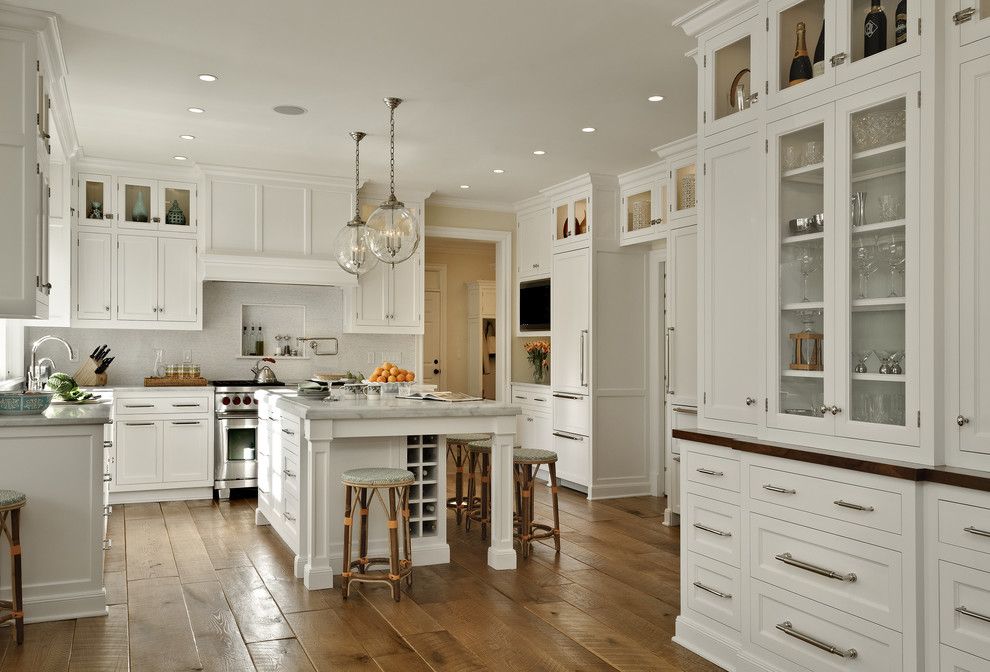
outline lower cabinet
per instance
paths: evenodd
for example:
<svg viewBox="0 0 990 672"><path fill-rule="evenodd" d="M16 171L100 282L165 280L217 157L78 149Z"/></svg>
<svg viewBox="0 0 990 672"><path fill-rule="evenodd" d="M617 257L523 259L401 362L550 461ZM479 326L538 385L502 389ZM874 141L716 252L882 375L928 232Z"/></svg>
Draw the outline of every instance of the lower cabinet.
<svg viewBox="0 0 990 672"><path fill-rule="evenodd" d="M170 420L162 421L163 429L163 481L168 482L199 482L209 479L208 451L203 449L208 445L208 434L211 428L206 418L194 420Z"/></svg>
<svg viewBox="0 0 990 672"><path fill-rule="evenodd" d="M298 418L282 414L274 405L274 398L270 395L263 395L259 401L258 490L258 511L293 551L299 552L299 535L303 476L301 470L300 448L302 424Z"/></svg>
<svg viewBox="0 0 990 672"><path fill-rule="evenodd" d="M591 437L554 430L553 435L553 449L559 457L556 467L558 478L573 484L586 488L590 479Z"/></svg>
<svg viewBox="0 0 990 672"><path fill-rule="evenodd" d="M116 429L115 445L117 454L116 465L116 484L120 486L129 485L156 484L161 482L163 477L162 450L162 423L154 421L135 420L115 423Z"/></svg>

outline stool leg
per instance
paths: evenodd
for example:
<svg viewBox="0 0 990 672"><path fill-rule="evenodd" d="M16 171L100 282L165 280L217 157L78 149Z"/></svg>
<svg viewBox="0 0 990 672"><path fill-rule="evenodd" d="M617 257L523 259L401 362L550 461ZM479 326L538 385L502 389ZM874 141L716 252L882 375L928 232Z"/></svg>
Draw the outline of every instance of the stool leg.
<svg viewBox="0 0 990 672"><path fill-rule="evenodd" d="M11 527L12 591L12 608L15 618L16 643L19 645L23 643L24 635L24 621L22 583L21 551L19 535L20 517L20 509L14 509L11 513L10 519Z"/></svg>
<svg viewBox="0 0 990 672"><path fill-rule="evenodd" d="M490 454L484 453L481 457L481 534L482 541L488 539L488 530L490 495Z"/></svg>
<svg viewBox="0 0 990 672"><path fill-rule="evenodd" d="M551 487L553 522L553 533L556 553L560 553L560 531L558 501L558 484L556 474L555 462L552 462L548 465Z"/></svg>
<svg viewBox="0 0 990 672"><path fill-rule="evenodd" d="M529 557L532 516L533 510L531 504L534 493L532 486L531 466L527 464L520 465L521 481L521 493L522 497L521 506L521 532L520 537L522 556L525 559Z"/></svg>
<svg viewBox="0 0 990 672"><path fill-rule="evenodd" d="M457 525L461 525L464 506L463 497L463 474L464 470L463 461L463 447L459 443L456 447L456 455L454 459L455 465L455 489L456 505L455 512Z"/></svg>
<svg viewBox="0 0 990 672"><path fill-rule="evenodd" d="M409 508L410 486L407 486L402 489L402 504L404 520L403 532L404 544L404 552L405 564L410 570L407 576L407 586L412 586L412 574L411 570L412 562L412 542L410 532L410 512Z"/></svg>
<svg viewBox="0 0 990 672"><path fill-rule="evenodd" d="M467 498L465 528L469 532L471 529L472 517L474 510L475 486L475 471L477 467L477 461L476 452L468 451L468 471Z"/></svg>
<svg viewBox="0 0 990 672"><path fill-rule="evenodd" d="M352 499L353 490L348 484L345 488L345 505L344 528L342 569L341 586L343 599L347 599L349 595L349 587L351 572L351 550L353 514Z"/></svg>
<svg viewBox="0 0 990 672"><path fill-rule="evenodd" d="M369 532L368 528L369 506L369 489L364 487L358 488L360 506L361 526L359 542L360 561L359 572L364 575L367 571L368 547L368 538Z"/></svg>
<svg viewBox="0 0 990 672"><path fill-rule="evenodd" d="M401 580L399 564L398 531L398 527L396 509L396 489L389 487L388 492L389 515L388 522L390 553L390 566L389 579L391 586L393 597L396 602L400 602L401 590Z"/></svg>

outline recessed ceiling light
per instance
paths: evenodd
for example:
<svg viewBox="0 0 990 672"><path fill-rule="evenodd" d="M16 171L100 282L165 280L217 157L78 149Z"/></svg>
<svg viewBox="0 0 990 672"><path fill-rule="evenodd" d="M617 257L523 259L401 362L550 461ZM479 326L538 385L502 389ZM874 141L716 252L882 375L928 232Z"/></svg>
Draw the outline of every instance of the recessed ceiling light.
<svg viewBox="0 0 990 672"><path fill-rule="evenodd" d="M471 185L463 184L459 186L462 189L469 189Z"/></svg>
<svg viewBox="0 0 990 672"><path fill-rule="evenodd" d="M179 138L183 140L194 140L195 136L188 134L182 134L178 136L180 137Z"/></svg>
<svg viewBox="0 0 990 672"><path fill-rule="evenodd" d="M659 102L663 100L664 100L664 96L660 95L653 95L648 97L648 101L651 102Z"/></svg>
<svg viewBox="0 0 990 672"><path fill-rule="evenodd" d="M187 108L189 112L197 114L201 114L205 112L206 111L202 108L196 107L191 107Z"/></svg>
<svg viewBox="0 0 990 672"><path fill-rule="evenodd" d="M596 128L592 127L585 127L581 129L581 131L587 133L592 133L596 131Z"/></svg>
<svg viewBox="0 0 990 672"><path fill-rule="evenodd" d="M218 76L212 74L204 73L198 75L198 79L205 82L214 82L218 80Z"/></svg>
<svg viewBox="0 0 990 672"><path fill-rule="evenodd" d="M180 155L176 155L172 157L174 160L181 161L185 161L189 158L188 157Z"/></svg>
<svg viewBox="0 0 990 672"><path fill-rule="evenodd" d="M305 114L307 110L303 107L292 105L280 105L273 108L274 111L280 114L294 116Z"/></svg>
<svg viewBox="0 0 990 672"><path fill-rule="evenodd" d="M503 174L505 171L502 169L493 169L493 173L496 174Z"/></svg>
<svg viewBox="0 0 990 672"><path fill-rule="evenodd" d="M532 154L539 156L545 155L547 153L543 150L536 150L532 152L534 153Z"/></svg>

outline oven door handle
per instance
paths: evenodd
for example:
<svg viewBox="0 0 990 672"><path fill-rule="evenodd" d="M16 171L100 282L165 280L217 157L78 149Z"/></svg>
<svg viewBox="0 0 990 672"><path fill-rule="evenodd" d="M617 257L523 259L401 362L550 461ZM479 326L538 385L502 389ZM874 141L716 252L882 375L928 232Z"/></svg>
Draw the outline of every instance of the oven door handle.
<svg viewBox="0 0 990 672"><path fill-rule="evenodd" d="M225 431L229 429L257 429L259 426L259 419L253 415L248 417L217 417L217 423L219 428Z"/></svg>

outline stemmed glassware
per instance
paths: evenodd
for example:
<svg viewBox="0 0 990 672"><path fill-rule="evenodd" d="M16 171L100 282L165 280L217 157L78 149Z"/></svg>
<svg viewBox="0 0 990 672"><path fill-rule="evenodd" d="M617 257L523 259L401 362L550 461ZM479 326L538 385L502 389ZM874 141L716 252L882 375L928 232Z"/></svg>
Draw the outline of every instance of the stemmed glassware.
<svg viewBox="0 0 990 672"><path fill-rule="evenodd" d="M889 297L894 297L898 296L896 285L896 275L903 272L905 261L905 249L903 241L897 241L892 233L889 240L882 243L878 242L877 245L881 259L888 265L890 277L889 280Z"/></svg>
<svg viewBox="0 0 990 672"><path fill-rule="evenodd" d="M811 301L808 296L808 277L821 268L821 258L817 256L808 248L802 248L800 251L796 260L799 264L803 285L803 295L802 302L807 302Z"/></svg>
<svg viewBox="0 0 990 672"><path fill-rule="evenodd" d="M877 263L877 247L875 242L871 246L862 241L854 252L854 257L853 261L859 276L859 292L858 299L867 299L868 279L879 267Z"/></svg>
<svg viewBox="0 0 990 672"><path fill-rule="evenodd" d="M873 353L872 349L867 351L864 351L853 353L857 362L854 368L854 373L868 373L868 369L866 363Z"/></svg>

